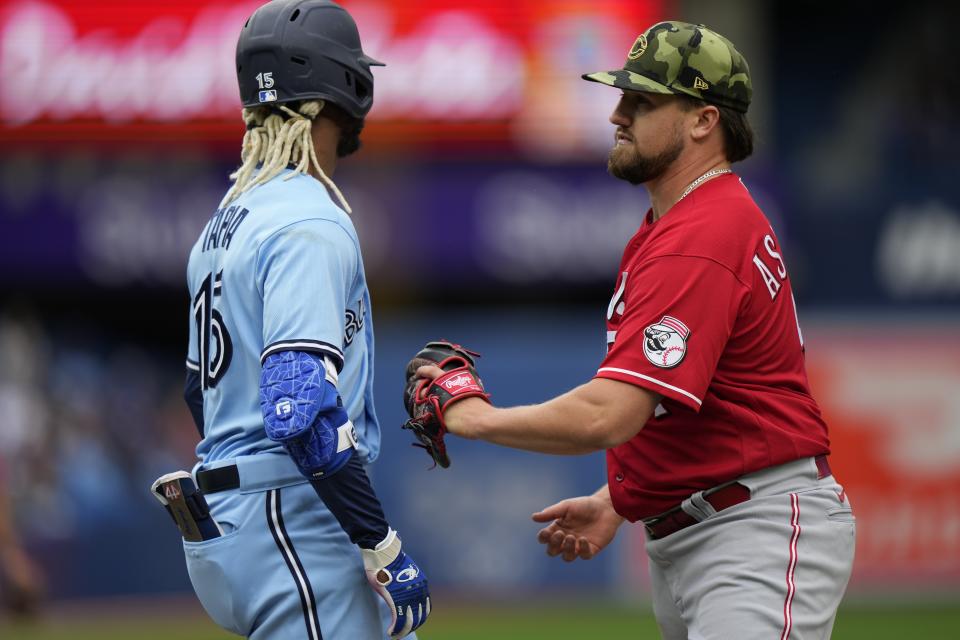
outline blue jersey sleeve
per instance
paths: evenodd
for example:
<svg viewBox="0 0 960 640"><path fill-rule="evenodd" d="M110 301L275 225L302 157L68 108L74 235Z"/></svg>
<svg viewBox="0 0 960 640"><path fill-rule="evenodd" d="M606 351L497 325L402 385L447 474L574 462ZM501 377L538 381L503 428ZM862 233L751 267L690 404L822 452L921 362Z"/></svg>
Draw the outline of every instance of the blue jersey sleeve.
<svg viewBox="0 0 960 640"><path fill-rule="evenodd" d="M263 342L262 363L270 354L282 351L303 351L331 357L339 371L343 365L342 349L347 297L357 277L360 263L359 248L354 237L333 220L312 219L298 222L275 232L259 248L256 265L258 284L263 297Z"/></svg>

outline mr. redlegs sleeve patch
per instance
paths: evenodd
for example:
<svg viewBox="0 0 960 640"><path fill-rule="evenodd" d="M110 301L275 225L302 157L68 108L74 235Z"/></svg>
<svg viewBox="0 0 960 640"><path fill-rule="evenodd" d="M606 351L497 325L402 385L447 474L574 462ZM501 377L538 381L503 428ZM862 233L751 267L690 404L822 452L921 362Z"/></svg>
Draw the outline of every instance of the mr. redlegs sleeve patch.
<svg viewBox="0 0 960 640"><path fill-rule="evenodd" d="M686 353L686 340L691 332L684 323L674 317L666 315L658 322L647 326L644 330L645 339L643 349L648 360L653 364L662 368L671 368L677 366L683 359Z"/></svg>

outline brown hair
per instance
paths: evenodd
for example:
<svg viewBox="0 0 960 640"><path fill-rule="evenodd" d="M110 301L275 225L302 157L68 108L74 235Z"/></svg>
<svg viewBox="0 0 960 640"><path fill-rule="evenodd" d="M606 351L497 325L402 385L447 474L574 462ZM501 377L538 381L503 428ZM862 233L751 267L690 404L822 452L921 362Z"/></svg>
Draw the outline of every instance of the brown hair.
<svg viewBox="0 0 960 640"><path fill-rule="evenodd" d="M754 132L745 113L726 107L718 105L712 105L718 109L720 125L724 135L724 150L728 161L732 163L744 160L752 154L754 149ZM681 94L676 95L681 101L682 108L686 111L707 106L708 103L700 99Z"/></svg>

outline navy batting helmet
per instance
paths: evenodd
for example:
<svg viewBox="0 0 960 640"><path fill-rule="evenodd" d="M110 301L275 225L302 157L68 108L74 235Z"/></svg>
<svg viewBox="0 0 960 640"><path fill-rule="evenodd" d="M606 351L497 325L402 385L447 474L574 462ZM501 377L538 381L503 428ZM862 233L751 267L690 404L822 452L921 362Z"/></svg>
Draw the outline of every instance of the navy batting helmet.
<svg viewBox="0 0 960 640"><path fill-rule="evenodd" d="M330 0L274 0L257 9L246 22L239 37L236 54L237 71L241 100L244 107L254 107L300 100L322 99L336 104L354 118L363 119L373 105L373 77L369 67L385 65L363 54L357 26L346 10Z"/></svg>

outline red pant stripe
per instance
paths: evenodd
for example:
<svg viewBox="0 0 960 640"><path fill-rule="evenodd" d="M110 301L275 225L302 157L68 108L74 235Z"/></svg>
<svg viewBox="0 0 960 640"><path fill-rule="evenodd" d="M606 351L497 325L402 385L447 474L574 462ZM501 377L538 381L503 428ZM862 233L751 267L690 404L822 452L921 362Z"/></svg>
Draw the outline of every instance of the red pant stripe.
<svg viewBox="0 0 960 640"><path fill-rule="evenodd" d="M794 579L794 575L797 562L797 544L801 529L799 522L799 498L797 493L790 494L792 512L791 521L793 532L790 543L789 554L789 561L786 574L787 593L784 604L784 625L780 640L788 640L792 629L792 603L796 588Z"/></svg>

